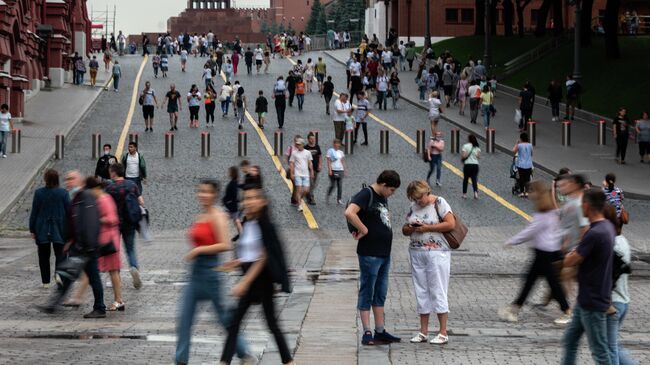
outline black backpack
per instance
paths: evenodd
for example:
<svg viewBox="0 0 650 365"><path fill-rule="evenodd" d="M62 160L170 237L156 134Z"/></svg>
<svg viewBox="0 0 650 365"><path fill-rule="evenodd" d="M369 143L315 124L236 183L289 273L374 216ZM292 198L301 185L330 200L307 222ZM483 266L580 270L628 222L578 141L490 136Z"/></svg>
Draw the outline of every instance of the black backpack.
<svg viewBox="0 0 650 365"><path fill-rule="evenodd" d="M346 209L351 204L352 200L353 199L365 190L369 190L370 194L370 198L367 206L362 208L362 210L366 211L371 208L374 202L374 195L373 191L371 187L364 183L363 182L361 191L360 191L348 200L346 204ZM355 227L346 219L347 226L350 233L354 233L358 231L356 227Z"/></svg>

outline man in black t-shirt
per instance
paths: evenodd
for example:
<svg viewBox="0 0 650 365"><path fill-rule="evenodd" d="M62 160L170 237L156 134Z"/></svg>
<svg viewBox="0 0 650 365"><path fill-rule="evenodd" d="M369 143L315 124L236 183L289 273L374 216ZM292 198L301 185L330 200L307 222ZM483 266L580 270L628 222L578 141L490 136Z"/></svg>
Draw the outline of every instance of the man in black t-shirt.
<svg viewBox="0 0 650 365"><path fill-rule="evenodd" d="M250 75L252 73L252 69L254 54L249 46L248 48L247 46L247 51L245 52L244 57L247 69L247 73Z"/></svg>
<svg viewBox="0 0 650 365"><path fill-rule="evenodd" d="M326 114L330 116L330 103L333 96L334 89L334 85L332 82L332 78L331 76L327 76L327 81L324 82L323 85L322 89L321 94L325 99L326 107Z"/></svg>
<svg viewBox="0 0 650 365"><path fill-rule="evenodd" d="M523 131L526 126L526 123L529 122L532 117L533 104L534 94L529 90L527 85L524 85L523 89L519 94L519 106L521 113L522 117L519 122L519 130Z"/></svg>
<svg viewBox="0 0 650 365"><path fill-rule="evenodd" d="M287 89L289 93L289 107L292 107L295 94L296 85L298 78L294 73L293 71L289 71L289 75L287 76L286 81Z"/></svg>
<svg viewBox="0 0 650 365"><path fill-rule="evenodd" d="M178 115L179 111L182 107L181 95L176 89L175 84L170 84L170 91L167 91L165 99L159 108L163 108L166 103L167 105L167 113L169 114L170 124L170 132L177 130Z"/></svg>
<svg viewBox="0 0 650 365"><path fill-rule="evenodd" d="M616 235L614 225L604 217L604 210L606 202L606 197L601 189L593 188L583 194L582 204L583 214L590 220L590 227L576 248L565 257L563 267L579 266L578 271L578 282L579 286L577 302L573 310L573 317L564 334L564 355L562 361L563 365L575 365L580 339L585 332L595 364L610 364L610 359L608 341L608 311L611 305L613 258L613 249Z"/></svg>
<svg viewBox="0 0 650 365"><path fill-rule="evenodd" d="M313 132L309 132L307 139L307 144L303 149L310 151L312 155L313 173L313 177L310 182L310 190L306 197L308 204L312 205L316 204L314 199L313 192L316 188L318 175L321 170L322 160L322 154L320 146L317 144L315 135Z"/></svg>
<svg viewBox="0 0 650 365"><path fill-rule="evenodd" d="M387 198L391 196L400 185L400 177L398 173L392 170L385 170L380 174L375 183L368 187L363 189L353 197L345 212L346 219L356 229L351 235L358 241L357 252L360 270L358 302L357 307L359 311L364 331L362 345L371 345L383 343L400 342L400 338L390 335L384 328L384 304L388 288L388 276L390 268L390 257L393 235ZM375 332L374 337L370 329L370 310L372 306L375 323Z"/></svg>

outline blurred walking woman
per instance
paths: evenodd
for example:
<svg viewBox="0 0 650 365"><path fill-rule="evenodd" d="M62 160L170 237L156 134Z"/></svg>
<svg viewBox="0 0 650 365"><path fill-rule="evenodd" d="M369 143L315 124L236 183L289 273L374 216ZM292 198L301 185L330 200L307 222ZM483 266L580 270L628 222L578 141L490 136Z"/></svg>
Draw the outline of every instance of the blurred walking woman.
<svg viewBox="0 0 650 365"><path fill-rule="evenodd" d="M32 238L34 238L38 249L39 265L43 287L49 287L51 277L50 262L51 251L53 247L57 266L63 258L63 249L66 238L66 218L68 214L70 206L69 196L67 191L59 187L60 181L58 171L51 169L45 171L44 178L45 186L35 190L29 224L29 228Z"/></svg>
<svg viewBox="0 0 650 365"><path fill-rule="evenodd" d="M435 344L448 344L447 325L449 308L447 296L450 272L451 249L441 232L450 231L455 225L455 218L447 201L443 198L432 194L429 184L425 181L414 181L407 187L407 197L412 202L410 210L407 216L407 222L402 228L403 235L410 236L409 250L413 281L417 303L417 310L420 316L420 332L411 339L411 343L419 343L428 341L428 325L430 314L436 313L440 327L439 333L428 342Z"/></svg>
<svg viewBox="0 0 650 365"><path fill-rule="evenodd" d="M468 143L462 146L461 159L463 163L463 180L462 197L466 198L469 179L471 179L474 193L474 198L478 200L478 181L477 181L479 170L479 160L481 151L477 139L475 135L471 134L468 137Z"/></svg>
<svg viewBox="0 0 650 365"><path fill-rule="evenodd" d="M548 282L553 297L560 305L563 315L555 320L555 324L567 324L571 319L568 304L553 263L563 260L561 247L562 243L562 233L560 227L560 216L555 206L550 184L543 181L535 181L530 184L530 197L534 205L536 212L533 216L531 223L523 230L507 241L506 246L517 245L528 242L534 250L534 259L528 271L524 285L518 297L510 306L500 310L499 314L502 319L513 322L518 321L518 314L539 276L544 276Z"/></svg>
<svg viewBox="0 0 650 365"><path fill-rule="evenodd" d="M232 324L228 328L228 335L221 358L221 364L230 364L235 348L235 340L239 332L242 321L248 309L252 304L261 302L268 327L275 339L283 364L293 364L293 359L285 339L278 325L273 301L274 283L280 284L283 291L289 293L290 289L283 249L275 228L269 217L268 201L261 189L249 189L245 187L243 198L244 221L237 252L238 259L228 264L229 267L241 266L244 276L232 289L233 296L240 298Z"/></svg>
<svg viewBox="0 0 650 365"><path fill-rule="evenodd" d="M199 301L210 300L221 324L227 327L230 323L229 311L223 305L221 288L222 274L214 270L220 264L219 253L231 250L232 246L229 239L228 218L222 211L215 207L219 195L217 182L212 180L204 180L198 185L196 196L201 207L201 211L190 228L188 235L193 247L184 259L190 263L188 283L181 298L179 316L177 322L176 364L187 364L189 359L191 332L196 307ZM248 353L246 343L240 338L233 340L233 353L236 346L238 356L244 360L248 361L252 358Z"/></svg>

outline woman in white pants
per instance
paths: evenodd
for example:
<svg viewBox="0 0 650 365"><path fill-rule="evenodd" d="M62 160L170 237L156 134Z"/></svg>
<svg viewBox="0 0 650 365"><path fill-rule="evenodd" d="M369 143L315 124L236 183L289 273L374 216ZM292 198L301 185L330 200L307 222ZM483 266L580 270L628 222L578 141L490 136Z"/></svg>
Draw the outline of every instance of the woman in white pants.
<svg viewBox="0 0 650 365"><path fill-rule="evenodd" d="M448 314L448 301L447 293L450 274L450 268L451 250L442 233L449 231L455 226L455 218L448 203L444 198L434 195L426 181L415 181L410 183L407 189L407 197L412 202L410 210L407 216L407 222L402 229L403 234L410 237L409 249L412 272L412 276L417 302L417 310L420 316L420 332L410 340L414 343L421 343L429 340L428 331L429 314L436 313L440 326L439 333L428 342L435 344L448 344L447 326Z"/></svg>

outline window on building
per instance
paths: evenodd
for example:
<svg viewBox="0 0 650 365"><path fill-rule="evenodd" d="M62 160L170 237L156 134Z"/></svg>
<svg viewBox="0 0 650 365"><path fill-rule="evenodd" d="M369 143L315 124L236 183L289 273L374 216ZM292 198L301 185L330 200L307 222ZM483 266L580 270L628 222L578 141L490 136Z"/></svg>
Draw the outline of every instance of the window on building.
<svg viewBox="0 0 650 365"><path fill-rule="evenodd" d="M459 13L459 9L455 8L447 8L445 12L445 20L447 24L455 24L459 23L458 17Z"/></svg>
<svg viewBox="0 0 650 365"><path fill-rule="evenodd" d="M463 8L465 9L461 9L461 23L466 24L474 24L474 9L468 8Z"/></svg>
<svg viewBox="0 0 650 365"><path fill-rule="evenodd" d="M531 17L530 21L531 27L533 27L537 25L537 22L539 13L539 9L531 9Z"/></svg>

